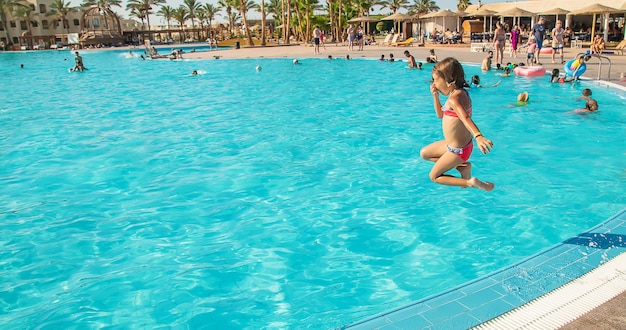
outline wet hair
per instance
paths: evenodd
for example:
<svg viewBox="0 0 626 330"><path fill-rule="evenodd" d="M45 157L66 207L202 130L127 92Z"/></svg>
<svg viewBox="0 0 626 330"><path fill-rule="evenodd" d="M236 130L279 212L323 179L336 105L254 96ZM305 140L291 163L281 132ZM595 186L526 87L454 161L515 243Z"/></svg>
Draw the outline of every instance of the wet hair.
<svg viewBox="0 0 626 330"><path fill-rule="evenodd" d="M498 71L499 70L501 69L501 64L500 63L496 63L496 67Z"/></svg>
<svg viewBox="0 0 626 330"><path fill-rule="evenodd" d="M508 66L504 68L504 73L509 74L511 70L510 67L508 67Z"/></svg>
<svg viewBox="0 0 626 330"><path fill-rule="evenodd" d="M586 88L582 90L582 95L586 96L590 96L592 95L592 91L588 88Z"/></svg>
<svg viewBox="0 0 626 330"><path fill-rule="evenodd" d="M393 58L394 56L391 52L389 55L390 58Z"/></svg>
<svg viewBox="0 0 626 330"><path fill-rule="evenodd" d="M560 72L559 73L559 69L556 68L552 70L552 77L556 77L559 76Z"/></svg>
<svg viewBox="0 0 626 330"><path fill-rule="evenodd" d="M471 77L471 83L475 85L479 85L480 83L480 77L477 75L475 75Z"/></svg>
<svg viewBox="0 0 626 330"><path fill-rule="evenodd" d="M586 105L586 109L591 111L595 111L598 110L598 104L596 100L591 98L587 100Z"/></svg>
<svg viewBox="0 0 626 330"><path fill-rule="evenodd" d="M421 63L423 62L418 62L417 65L418 68L421 69L423 64Z"/></svg>
<svg viewBox="0 0 626 330"><path fill-rule="evenodd" d="M448 57L437 63L433 68L433 72L437 72L446 82L450 84L454 84L458 88L463 88L466 83L465 80L465 76L463 68L459 61L452 57Z"/></svg>

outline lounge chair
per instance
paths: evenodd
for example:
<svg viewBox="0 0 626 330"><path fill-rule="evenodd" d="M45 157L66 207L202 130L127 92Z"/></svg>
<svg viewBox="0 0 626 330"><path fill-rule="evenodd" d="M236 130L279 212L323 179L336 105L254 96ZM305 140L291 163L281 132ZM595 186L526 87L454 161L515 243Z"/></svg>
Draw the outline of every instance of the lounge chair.
<svg viewBox="0 0 626 330"><path fill-rule="evenodd" d="M606 49L609 50L610 50L614 52L614 54L620 53L620 55L624 55L624 48L626 48L626 40L622 40L616 47L611 49Z"/></svg>
<svg viewBox="0 0 626 330"><path fill-rule="evenodd" d="M396 46L411 46L413 41L415 40L412 36L404 41L392 43L394 44L391 45Z"/></svg>
<svg viewBox="0 0 626 330"><path fill-rule="evenodd" d="M393 44L397 43L398 37L399 39L400 34L395 34L392 39L390 43L390 45L395 45Z"/></svg>
<svg viewBox="0 0 626 330"><path fill-rule="evenodd" d="M384 40L380 43L381 46L385 45L389 45L390 41L393 36L393 34L387 34L387 35Z"/></svg>

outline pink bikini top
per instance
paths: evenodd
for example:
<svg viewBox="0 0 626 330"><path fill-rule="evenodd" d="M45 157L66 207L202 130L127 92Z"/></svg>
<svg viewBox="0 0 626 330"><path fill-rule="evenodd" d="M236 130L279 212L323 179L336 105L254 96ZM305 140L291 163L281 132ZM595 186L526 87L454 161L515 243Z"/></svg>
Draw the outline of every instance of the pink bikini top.
<svg viewBox="0 0 626 330"><path fill-rule="evenodd" d="M458 118L458 117L454 110L451 109L451 108L444 105L442 108L442 109L444 116L448 116L456 118ZM470 118L472 114L472 109L471 107L465 110Z"/></svg>

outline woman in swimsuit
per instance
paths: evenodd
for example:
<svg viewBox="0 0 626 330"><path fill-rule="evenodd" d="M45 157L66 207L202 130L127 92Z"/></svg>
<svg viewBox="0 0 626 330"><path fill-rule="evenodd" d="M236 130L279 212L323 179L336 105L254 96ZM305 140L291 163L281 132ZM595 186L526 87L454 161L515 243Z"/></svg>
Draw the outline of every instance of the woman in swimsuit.
<svg viewBox="0 0 626 330"><path fill-rule="evenodd" d="M471 118L472 110L472 104L468 92L464 89L465 81L464 71L461 65L456 59L449 57L435 65L432 72L433 83L430 88L434 101L434 107L437 117L441 118L444 140L435 142L425 147L420 151L420 155L423 159L436 162L431 170L430 177L432 181L444 185L479 188L486 191L491 191L494 187L493 183L481 181L471 175L471 165L468 161L473 149L473 139L475 139L478 146L483 154L488 153L493 146L493 142L484 137ZM461 178L445 174L450 169L455 169L460 172ZM438 93L449 96L447 100L442 107Z"/></svg>
<svg viewBox="0 0 626 330"><path fill-rule="evenodd" d="M506 33L500 22L496 22L496 28L494 32L494 47L496 54L495 63L497 63L502 64L503 60L503 53L505 45Z"/></svg>

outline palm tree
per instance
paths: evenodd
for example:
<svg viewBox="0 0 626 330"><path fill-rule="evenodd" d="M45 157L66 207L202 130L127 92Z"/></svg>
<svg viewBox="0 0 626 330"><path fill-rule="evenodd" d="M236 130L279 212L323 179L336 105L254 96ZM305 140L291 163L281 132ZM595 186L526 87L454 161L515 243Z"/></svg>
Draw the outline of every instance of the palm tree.
<svg viewBox="0 0 626 330"><path fill-rule="evenodd" d="M143 19L145 18L147 22L149 38L151 39L150 27L150 23L149 19L149 15L154 13L150 11L153 9L152 6L158 6L166 3L166 0L128 0L127 4L126 9L130 11L132 15L136 17L141 19L143 27Z"/></svg>
<svg viewBox="0 0 626 330"><path fill-rule="evenodd" d="M172 13L172 18L173 18L180 24L181 30L180 35L180 39L181 43L184 39L183 37L184 31L184 25L186 20L190 18L187 8L182 5L179 6L179 7L175 9Z"/></svg>
<svg viewBox="0 0 626 330"><path fill-rule="evenodd" d="M384 9L385 8L389 8L393 13L397 13L398 10L404 7L408 4L408 0L385 0L381 3Z"/></svg>
<svg viewBox="0 0 626 330"><path fill-rule="evenodd" d="M256 4L251 0L240 0L240 5L239 10L241 14L242 17L249 46L254 46L250 32L249 26L247 22L247 18L246 15L248 11L248 10L258 8L258 5Z"/></svg>
<svg viewBox="0 0 626 330"><path fill-rule="evenodd" d="M21 7L30 7L24 3L24 0L0 0L0 22L4 30L8 45L11 45L12 43L10 36L7 19L10 13Z"/></svg>
<svg viewBox="0 0 626 330"><path fill-rule="evenodd" d="M69 22L67 18L68 13L72 11L73 9L69 0L66 3L65 0L54 0L49 7L54 10L52 10L45 15L47 16L54 15L56 19L61 21L64 29L65 29L66 33L69 33Z"/></svg>
<svg viewBox="0 0 626 330"><path fill-rule="evenodd" d="M165 19L167 27L168 33L168 39L172 39L170 29L170 22L173 17L173 15L174 9L170 6L165 5L161 7L157 13L157 15L161 16Z"/></svg>
<svg viewBox="0 0 626 330"><path fill-rule="evenodd" d="M212 4L207 3L202 6L201 6L199 10L199 14L201 13L204 17L204 18L207 22L209 32L209 36L212 28L212 23L216 16L219 10L217 7Z"/></svg>
<svg viewBox="0 0 626 330"><path fill-rule="evenodd" d="M183 3L187 10L189 19L191 19L192 29L193 32L195 29L194 19L196 18L196 12L200 9L201 5L197 0L184 0Z"/></svg>
<svg viewBox="0 0 626 330"><path fill-rule="evenodd" d="M29 38L27 40L27 45L32 48L32 41L33 41L31 28L32 26L32 22L34 14L34 13L33 9L29 6L21 6L16 8L15 13L16 17L25 21L27 25L27 33Z"/></svg>
<svg viewBox="0 0 626 330"><path fill-rule="evenodd" d="M265 5L265 1L263 0L261 0L260 11L261 9L261 22L262 26L261 31L262 36L261 39L261 46L266 46L266 18Z"/></svg>
<svg viewBox="0 0 626 330"><path fill-rule="evenodd" d="M463 11L468 8L468 6L472 4L470 0L458 0L457 9L461 11Z"/></svg>
<svg viewBox="0 0 626 330"><path fill-rule="evenodd" d="M233 16L232 13L234 8L238 8L238 0L218 0L218 7L226 12L227 20L228 18L229 33L232 37L234 25L235 22L232 20Z"/></svg>
<svg viewBox="0 0 626 330"><path fill-rule="evenodd" d="M439 7L434 0L414 0L414 3L408 7L410 14L420 16L426 14L430 12L438 11ZM421 26L421 20L419 26L419 30L420 40L422 35Z"/></svg>

